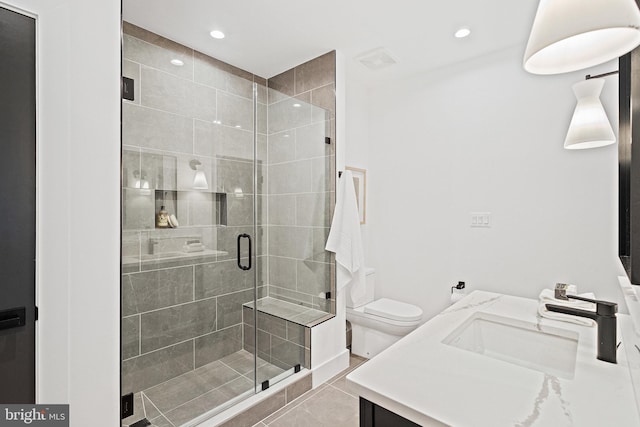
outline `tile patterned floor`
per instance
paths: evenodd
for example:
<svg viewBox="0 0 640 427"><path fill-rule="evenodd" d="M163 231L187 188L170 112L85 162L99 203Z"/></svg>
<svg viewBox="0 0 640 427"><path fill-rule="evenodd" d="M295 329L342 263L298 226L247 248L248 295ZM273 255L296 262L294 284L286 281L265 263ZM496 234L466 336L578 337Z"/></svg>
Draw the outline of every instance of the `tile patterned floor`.
<svg viewBox="0 0 640 427"><path fill-rule="evenodd" d="M146 417L152 423L151 427L175 427L252 388L253 382L253 357L251 353L242 350L220 360L141 392L135 394L137 413L123 421L123 426L128 426ZM345 380L348 374L367 360L352 354L349 367L321 386L304 394L258 423L253 427L297 427L301 426L314 427L359 427L359 397L349 386ZM259 358L258 376L262 378L271 377L280 373L280 369Z"/></svg>
<svg viewBox="0 0 640 427"><path fill-rule="evenodd" d="M298 427L302 426L313 427L359 427L359 397L349 386L346 381L346 375L366 361L366 359L352 355L350 359L350 367L321 386L308 392L263 420L253 427Z"/></svg>
<svg viewBox="0 0 640 427"><path fill-rule="evenodd" d="M244 350L237 352L163 383L137 393L134 398L135 402L136 413L123 421L123 427L132 425L143 418L147 418L156 427L171 427L178 426L254 388L253 374L254 368L253 354ZM280 368L258 358L258 383L271 378L285 371Z"/></svg>

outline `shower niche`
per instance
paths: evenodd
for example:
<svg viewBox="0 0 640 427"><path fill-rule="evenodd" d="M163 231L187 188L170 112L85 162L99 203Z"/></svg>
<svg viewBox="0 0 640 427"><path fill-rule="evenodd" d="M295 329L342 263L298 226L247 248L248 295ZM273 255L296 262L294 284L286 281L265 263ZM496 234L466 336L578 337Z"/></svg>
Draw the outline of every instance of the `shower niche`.
<svg viewBox="0 0 640 427"><path fill-rule="evenodd" d="M211 260L215 261L218 257L228 255L228 251L218 248L217 229L228 225L228 195L216 188L215 162L194 159L190 156L182 156L149 152L139 149L123 149L123 186L122 217L123 231L144 234L145 243L135 255L123 257L123 271L129 271ZM161 211L165 212L168 219L161 227L156 217ZM232 197L240 197L234 193Z"/></svg>
<svg viewBox="0 0 640 427"><path fill-rule="evenodd" d="M165 229L182 227L227 225L227 194L217 190L216 183L215 164L209 161L207 165L203 165L201 161L183 156L167 155L124 149L123 154L123 229L129 230L161 228ZM161 227L157 226L156 215L164 206L169 215L173 215L177 221L170 221L167 226ZM242 188L235 188L233 197L243 197ZM190 166L196 164L196 169Z"/></svg>

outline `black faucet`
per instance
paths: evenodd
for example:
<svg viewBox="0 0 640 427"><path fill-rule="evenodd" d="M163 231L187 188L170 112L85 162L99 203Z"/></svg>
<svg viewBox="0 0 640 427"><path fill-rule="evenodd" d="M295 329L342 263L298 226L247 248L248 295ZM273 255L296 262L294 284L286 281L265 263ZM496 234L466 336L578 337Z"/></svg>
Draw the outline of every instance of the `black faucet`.
<svg viewBox="0 0 640 427"><path fill-rule="evenodd" d="M616 316L617 310L617 304L611 302L596 300L570 295L566 295L567 299L572 299L584 301L596 304L596 311L585 310L569 307L551 304L546 304L547 310L555 312L589 318L596 320L598 345L597 350L597 359L612 363L617 363L616 357L617 349L617 320Z"/></svg>

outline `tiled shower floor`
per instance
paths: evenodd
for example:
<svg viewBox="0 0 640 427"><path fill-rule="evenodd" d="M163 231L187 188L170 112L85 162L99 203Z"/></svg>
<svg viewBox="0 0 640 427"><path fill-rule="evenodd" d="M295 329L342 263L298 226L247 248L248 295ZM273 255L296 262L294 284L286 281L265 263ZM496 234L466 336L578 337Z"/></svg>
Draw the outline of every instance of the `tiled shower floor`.
<svg viewBox="0 0 640 427"><path fill-rule="evenodd" d="M244 349L230 355L165 382L135 394L134 406L136 413L123 421L122 426L129 426L144 418L150 421L152 426L161 427L177 427L199 416L216 407L253 389L254 385L253 371L254 367L254 355ZM258 358L258 384L285 371L259 358Z"/></svg>

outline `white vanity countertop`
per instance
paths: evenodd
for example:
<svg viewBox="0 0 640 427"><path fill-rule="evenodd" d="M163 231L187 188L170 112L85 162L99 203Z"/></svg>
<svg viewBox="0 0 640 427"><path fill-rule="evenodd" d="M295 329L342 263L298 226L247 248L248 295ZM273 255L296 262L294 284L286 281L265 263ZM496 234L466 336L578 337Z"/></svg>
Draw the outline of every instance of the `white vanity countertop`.
<svg viewBox="0 0 640 427"><path fill-rule="evenodd" d="M617 353L618 365L596 360L596 327L588 327L542 318L537 315L538 301L534 300L480 291L475 291L423 325L418 329L348 375L347 379L360 396L423 426L443 425L479 427L518 426L640 426L640 419L623 344ZM476 311L516 319L538 325L574 331L579 334L574 379L565 379L442 343L441 342ZM625 321L624 315L619 315L619 321ZM623 340L620 331L617 340Z"/></svg>

